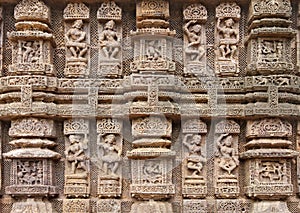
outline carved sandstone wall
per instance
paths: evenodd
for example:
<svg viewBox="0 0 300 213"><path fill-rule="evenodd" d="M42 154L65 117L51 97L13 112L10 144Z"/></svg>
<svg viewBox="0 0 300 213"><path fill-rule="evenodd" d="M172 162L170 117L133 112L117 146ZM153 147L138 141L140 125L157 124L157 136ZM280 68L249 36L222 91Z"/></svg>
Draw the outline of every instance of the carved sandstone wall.
<svg viewBox="0 0 300 213"><path fill-rule="evenodd" d="M226 1L159 0L73 1L45 0L3 0L0 4L0 148L0 212L7 213L109 213L113 212L132 213L181 213L300 213L300 11L299 0L252 0Z"/></svg>

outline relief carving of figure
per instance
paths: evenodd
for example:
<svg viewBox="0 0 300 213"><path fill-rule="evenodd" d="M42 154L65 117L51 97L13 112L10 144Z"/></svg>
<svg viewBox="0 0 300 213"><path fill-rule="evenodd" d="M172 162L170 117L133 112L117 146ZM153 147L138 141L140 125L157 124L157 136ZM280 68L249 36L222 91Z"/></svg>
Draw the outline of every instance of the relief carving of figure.
<svg viewBox="0 0 300 213"><path fill-rule="evenodd" d="M186 134L183 140L183 144L187 147L189 151L189 155L187 159L187 168L191 170L193 170L192 176L196 176L200 175L203 168L203 165L206 161L205 157L203 155L201 145L201 135L195 134ZM190 140L187 139L190 137Z"/></svg>
<svg viewBox="0 0 300 213"><path fill-rule="evenodd" d="M153 40L148 42L148 46L146 52L147 61L148 60L159 60L161 57L161 51L159 46L158 41Z"/></svg>
<svg viewBox="0 0 300 213"><path fill-rule="evenodd" d="M103 141L100 141L99 146L103 152L102 160L103 162L103 170L105 174L110 175L108 174L116 175L117 170L119 166L121 159L121 155L122 151L120 147L118 146L116 136L113 134L109 134L104 137ZM101 137L101 135L98 136Z"/></svg>
<svg viewBox="0 0 300 213"><path fill-rule="evenodd" d="M99 38L101 50L102 48L104 55L105 58L110 59L117 59L117 54L119 53L121 45L120 42L120 38L118 34L115 29L115 23L112 19L105 24L104 29L100 34Z"/></svg>
<svg viewBox="0 0 300 213"><path fill-rule="evenodd" d="M153 183L160 182L162 178L162 169L160 164L158 163L160 162L150 161L146 161L143 167L143 173L146 181L150 182L148 183Z"/></svg>
<svg viewBox="0 0 300 213"><path fill-rule="evenodd" d="M83 172L87 172L86 160L88 159L84 152L83 137L80 135L71 135L69 136L70 146L66 149L65 153L67 161L71 164L71 173L74 174L80 173L80 171Z"/></svg>
<svg viewBox="0 0 300 213"><path fill-rule="evenodd" d="M22 59L17 60L24 63L38 63L41 56L40 47L40 42L26 41L22 43L22 54L23 62Z"/></svg>
<svg viewBox="0 0 300 213"><path fill-rule="evenodd" d="M235 23L234 19L230 18L225 18L224 22L219 18L218 17L217 23L217 27L220 38L220 43L219 47L220 53L220 59L233 59L235 58L237 54L238 48L237 44L239 40L239 30L236 26L235 28ZM221 21L225 23L223 24L225 25L221 25Z"/></svg>
<svg viewBox="0 0 300 213"><path fill-rule="evenodd" d="M72 57L73 59L84 58L85 54L87 53L88 47L86 41L86 32L85 32L82 30L83 26L83 22L80 18L79 20L75 20L71 28L67 31L66 36L66 45L69 49L72 55Z"/></svg>
<svg viewBox="0 0 300 213"><path fill-rule="evenodd" d="M233 137L228 133L224 133L226 134L222 134L218 137L217 142L218 149L220 156L220 160L219 167L228 172L229 176L235 168L239 165L239 162L238 157L236 151L233 147Z"/></svg>
<svg viewBox="0 0 300 213"><path fill-rule="evenodd" d="M278 60L282 58L283 54L283 43L280 41L271 41L265 40L261 42L261 45L259 51L261 54L261 60L265 62L278 62Z"/></svg>
<svg viewBox="0 0 300 213"><path fill-rule="evenodd" d="M200 24L199 23L198 25L196 20L192 20L187 23L186 23L184 27L184 31L186 34L189 42L185 49L185 53L188 55L190 55L190 59L193 61L200 61L202 57L203 57L205 53L205 49L201 44L201 32L202 28Z"/></svg>

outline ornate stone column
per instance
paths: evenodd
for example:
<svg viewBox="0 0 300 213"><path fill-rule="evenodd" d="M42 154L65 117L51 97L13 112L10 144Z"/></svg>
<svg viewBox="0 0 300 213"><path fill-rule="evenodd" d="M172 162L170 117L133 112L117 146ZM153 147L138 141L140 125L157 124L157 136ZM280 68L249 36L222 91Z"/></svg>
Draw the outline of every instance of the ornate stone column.
<svg viewBox="0 0 300 213"><path fill-rule="evenodd" d="M260 202L255 202L252 209L252 213L259 211L262 207L271 211L271 209L276 209L277 211L288 212L287 206L284 201L278 201L284 199L293 194L293 187L291 177L291 165L292 159L298 155L298 152L291 149L292 142L290 140L292 133L292 125L288 122L278 118L265 118L267 119L250 120L247 124L247 129L246 136L248 141L245 146L248 151L242 153L241 157L247 161L245 167L249 174L247 175L245 191L248 197L263 200Z"/></svg>
<svg viewBox="0 0 300 213"><path fill-rule="evenodd" d="M56 136L56 129L53 121L48 119L32 118L20 118L12 121L9 131L9 136L14 139L9 143L16 148L9 152L4 154L5 157L12 160L11 173L11 182L10 186L6 187L6 193L16 198L17 202L13 203L12 212L30 210L34 212L53 212L51 205L47 199L41 200L44 198L54 196L58 193L53 181L54 177L54 161L61 157L59 154L51 150L56 144L53 140Z"/></svg>
<svg viewBox="0 0 300 213"><path fill-rule="evenodd" d="M122 40L121 42L122 34L122 29L121 25L122 15L122 11L120 7L116 5L116 3L112 1L102 3L102 4L97 13L97 18L99 21L99 61L98 59L99 67L99 73L96 74L100 77L117 78L122 77Z"/></svg>
<svg viewBox="0 0 300 213"><path fill-rule="evenodd" d="M48 118L46 108L49 109L52 104L45 94L53 90L56 74L52 62L52 47L55 45L52 32L48 25L50 22L50 13L49 9L42 1L36 0L22 0L16 6L14 12L14 16L16 20L15 29L17 30L7 33L12 46L12 63L9 67L8 74L4 81L8 88L17 91L20 97L12 101L10 106L10 110L15 111L19 119L12 118L9 134L13 139L10 143L15 149L3 155L7 158L11 160L11 184L5 188L6 192L17 200L12 207L12 212L20 211L45 212L54 212L48 198L56 196L57 192L54 181L54 161L60 158L59 154L52 150L56 145L54 140L56 137L56 126L54 121ZM40 100L48 100L45 102Z"/></svg>
<svg viewBox="0 0 300 213"><path fill-rule="evenodd" d="M70 3L65 7L63 16L65 21L65 36L66 56L65 77L84 77L89 75L89 63L90 65L89 56L89 23L88 25L89 17L89 8L85 4L81 3Z"/></svg>

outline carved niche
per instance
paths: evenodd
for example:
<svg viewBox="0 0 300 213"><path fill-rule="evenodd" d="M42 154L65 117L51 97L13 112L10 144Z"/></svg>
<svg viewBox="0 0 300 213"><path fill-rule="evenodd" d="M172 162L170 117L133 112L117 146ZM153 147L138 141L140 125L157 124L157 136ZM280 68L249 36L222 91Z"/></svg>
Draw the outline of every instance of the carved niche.
<svg viewBox="0 0 300 213"><path fill-rule="evenodd" d="M186 75L190 75L205 76L213 74L211 73L207 73L206 66L206 35L205 24L207 20L207 10L203 5L199 4L193 4L188 6L187 6L183 12L184 16L185 23L183 27L184 33L184 58L185 68L184 72Z"/></svg>
<svg viewBox="0 0 300 213"><path fill-rule="evenodd" d="M89 132L89 124L87 120L83 119L69 119L64 122L65 146L65 182L64 191L65 195L69 198L78 197L83 198L88 197L90 192L89 185L90 180L89 161L89 153L88 146L89 140L88 136Z"/></svg>
<svg viewBox="0 0 300 213"><path fill-rule="evenodd" d="M295 68L292 62L292 41L295 36L296 32L290 27L292 23L290 19L292 8L289 0L276 0L272 1L264 0L252 0L249 9L249 35L246 41L248 48L248 65L247 69L249 74L253 75L257 73L262 74L281 74L283 73L288 74Z"/></svg>
<svg viewBox="0 0 300 213"><path fill-rule="evenodd" d="M50 21L50 13L49 9L42 1L36 0L23 0L15 7L14 16L17 22L15 25L16 31L8 33L8 37L12 44L12 65L9 66L9 71L10 75L38 74L42 75L53 76L56 74L53 68L52 59L52 48L55 44L53 35L48 25Z"/></svg>
<svg viewBox="0 0 300 213"><path fill-rule="evenodd" d="M6 187L6 193L10 195L20 197L29 196L37 199L57 194L57 191L53 181L54 177L53 169L54 163L53 161L59 159L60 155L50 149L57 145L50 139L56 137L54 122L52 120L35 118L24 118L11 121L11 126L8 133L10 137L14 138L9 144L17 148L3 155L7 158L12 159L11 176L11 185Z"/></svg>
<svg viewBox="0 0 300 213"><path fill-rule="evenodd" d="M277 118L265 118L267 119L251 120L247 122L246 136L248 141L245 147L247 151L241 154L242 158L246 159L246 163L245 167L249 174L246 179L246 185L245 190L247 196L256 198L278 200L286 197L292 194L293 190L293 186L291 182L291 160L296 157L299 153L291 149L292 142L290 140L292 133L292 125L287 121Z"/></svg>
<svg viewBox="0 0 300 213"><path fill-rule="evenodd" d="M236 198L239 194L238 178L239 174L238 169L239 171L238 140L238 135L240 132L240 127L235 121L231 120L223 120L216 124L215 131L215 150L216 154L215 159L215 169L214 173L215 181L215 195L220 198Z"/></svg>
<svg viewBox="0 0 300 213"><path fill-rule="evenodd" d="M182 147L184 160L182 168L183 174L183 184L182 188L183 192L183 196L187 198L201 198L205 197L207 193L206 178L207 171L206 164L206 141L207 125L200 120L196 119L192 119L187 121L183 124L182 134L183 133Z"/></svg>
<svg viewBox="0 0 300 213"><path fill-rule="evenodd" d="M98 151L97 149L98 157L99 172L98 191L98 195L101 197L121 197L122 179L122 166L121 168L122 160L122 146L123 142L122 133L122 121L118 119L110 118L104 118L97 121L97 143Z"/></svg>
<svg viewBox="0 0 300 213"><path fill-rule="evenodd" d="M99 71L98 76L101 77L116 78L122 76L122 28L121 23L122 15L122 11L120 7L116 5L116 3L112 1L103 3L98 10L97 14L97 18L99 21Z"/></svg>
<svg viewBox="0 0 300 213"><path fill-rule="evenodd" d="M217 20L215 34L216 56L216 74L219 76L237 76L239 73L239 66L238 62L239 50L239 23L241 10L239 6L235 3L221 3L216 9L216 16Z"/></svg>
<svg viewBox="0 0 300 213"><path fill-rule="evenodd" d="M81 3L70 3L65 7L63 16L65 21L65 36L66 58L66 63L64 72L66 77L84 77L89 75L89 23L88 25L89 17L89 8L85 4Z"/></svg>
<svg viewBox="0 0 300 213"><path fill-rule="evenodd" d="M160 116L150 116L148 117L133 119L132 124L132 133L134 140L132 143L134 150L127 152L127 156L131 159L132 179L132 183L130 187L130 191L132 196L139 199L143 199L147 200L151 198L159 199L165 197L170 197L175 193L175 189L172 180L172 159L175 155L174 151L170 151L172 126L171 120Z"/></svg>
<svg viewBox="0 0 300 213"><path fill-rule="evenodd" d="M132 32L131 33L133 41L134 49L134 60L131 64L131 72L135 73L168 74L173 74L175 70L175 64L172 60L172 56L173 42L173 38L176 33L168 28L169 24L168 20L169 14L169 5L168 1L162 0L139 0L137 4L136 12L137 20L137 30Z"/></svg>

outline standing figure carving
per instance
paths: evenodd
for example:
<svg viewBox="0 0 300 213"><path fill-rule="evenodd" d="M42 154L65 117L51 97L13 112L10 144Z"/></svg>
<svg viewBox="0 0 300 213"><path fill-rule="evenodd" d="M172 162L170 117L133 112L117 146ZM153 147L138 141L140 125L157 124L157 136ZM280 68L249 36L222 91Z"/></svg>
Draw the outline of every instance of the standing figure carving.
<svg viewBox="0 0 300 213"><path fill-rule="evenodd" d="M235 150L233 147L233 137L227 133L223 134L222 134L218 137L217 142L218 149L220 156L220 160L219 167L228 172L229 175L231 175L233 170L239 165L239 162L236 151Z"/></svg>
<svg viewBox="0 0 300 213"><path fill-rule="evenodd" d="M101 149L103 153L102 159L103 165L103 167L102 167L105 174L110 175L116 175L117 171L119 167L119 164L121 160L121 149L117 144L117 140L115 135L113 134L109 134L105 136L104 136L103 140L98 144Z"/></svg>
<svg viewBox="0 0 300 213"><path fill-rule="evenodd" d="M205 53L205 49L201 43L201 33L202 29L201 25L197 23L197 20L190 20L189 22L184 25L184 32L186 33L188 40L188 44L185 49L185 53L190 56L190 60L193 61L200 61L204 55Z"/></svg>
<svg viewBox="0 0 300 213"><path fill-rule="evenodd" d="M194 171L192 174L192 176L198 176L200 175L204 165L203 165L206 161L205 157L203 156L201 144L201 135L195 134L186 134L183 140L183 144L187 147L189 151L189 155L187 159L187 168ZM190 137L190 140L187 139Z"/></svg>
<svg viewBox="0 0 300 213"><path fill-rule="evenodd" d="M71 164L71 173L74 174L80 173L80 171L83 172L87 172L86 162L84 162L88 159L85 154L84 151L85 148L83 144L83 139L81 135L70 135L69 138L70 142L70 146L66 149L65 153L67 161Z"/></svg>
<svg viewBox="0 0 300 213"><path fill-rule="evenodd" d="M234 19L230 18L226 18L222 20L221 18L218 18L217 25L218 32L220 36L220 43L219 48L221 55L220 53L220 58L222 59L226 59L228 58L232 60L233 58L237 56L237 51L238 49L237 44L239 40L239 29L235 27L235 23ZM224 24L222 27L221 23L221 19Z"/></svg>
<svg viewBox="0 0 300 213"><path fill-rule="evenodd" d="M86 32L85 32L82 30L83 26L83 22L80 18L79 20L75 20L71 28L67 31L66 36L66 45L69 49L72 55L72 58L77 59L75 58L80 58L80 59L84 58L85 54L86 54L88 49L86 41Z"/></svg>
<svg viewBox="0 0 300 213"><path fill-rule="evenodd" d="M119 53L121 44L120 43L120 38L118 34L115 29L115 23L113 20L109 20L104 26L104 29L100 34L99 38L100 42L100 46L103 51L104 55L105 58L110 59L117 59L117 54Z"/></svg>

